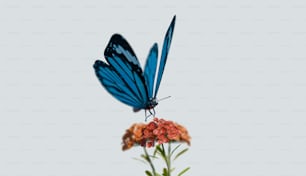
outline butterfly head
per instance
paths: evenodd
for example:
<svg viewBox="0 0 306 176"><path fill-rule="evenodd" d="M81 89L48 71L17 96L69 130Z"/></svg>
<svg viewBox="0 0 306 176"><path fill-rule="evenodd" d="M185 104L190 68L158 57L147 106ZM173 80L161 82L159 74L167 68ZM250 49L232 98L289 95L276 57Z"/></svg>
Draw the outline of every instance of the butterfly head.
<svg viewBox="0 0 306 176"><path fill-rule="evenodd" d="M156 98L151 98L149 102L148 100L148 103L146 107L148 107L145 109L152 109L159 104L158 103L158 102Z"/></svg>

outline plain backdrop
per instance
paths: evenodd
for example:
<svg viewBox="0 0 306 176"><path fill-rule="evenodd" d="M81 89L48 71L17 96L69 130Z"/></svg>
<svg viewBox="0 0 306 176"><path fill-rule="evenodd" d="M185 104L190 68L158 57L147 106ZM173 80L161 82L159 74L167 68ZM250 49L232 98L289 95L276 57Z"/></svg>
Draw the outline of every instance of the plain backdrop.
<svg viewBox="0 0 306 176"><path fill-rule="evenodd" d="M114 176L123 175L128 176L143 175L148 166L132 159L140 155L142 148L135 148L125 152L121 152L121 138L124 132L132 123L144 121L144 112L133 113L131 108L121 103L108 94L95 77L92 65L96 59L104 59L103 53L106 45L113 33L120 33L128 40L143 66L149 50L155 41L161 47L164 36L172 18L176 13L177 19L167 64L157 98L162 98L170 95L171 98L163 101L156 107L157 117L173 120L183 125L189 130L192 140L190 151L174 164L179 170L186 166L191 166L191 170L185 175L198 176L306 176L306 69L306 1L300 0L232 0L191 0L152 1L56 0L52 1L34 0L2 0L0 6L0 176Z"/></svg>

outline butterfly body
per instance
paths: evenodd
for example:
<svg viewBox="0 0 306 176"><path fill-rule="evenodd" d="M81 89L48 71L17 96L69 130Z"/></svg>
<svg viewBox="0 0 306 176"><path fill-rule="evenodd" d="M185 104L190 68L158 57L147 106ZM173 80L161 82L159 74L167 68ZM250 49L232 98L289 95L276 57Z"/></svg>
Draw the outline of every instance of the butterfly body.
<svg viewBox="0 0 306 176"><path fill-rule="evenodd" d="M157 99L156 98L152 98L154 99L151 99L145 104L144 108L133 108L133 111L136 112L141 111L139 110L144 109L150 111L151 109L155 109L153 108L158 105Z"/></svg>
<svg viewBox="0 0 306 176"><path fill-rule="evenodd" d="M114 34L111 38L104 52L106 62L99 60L95 61L94 67L96 75L105 89L118 100L132 107L135 113L141 109L148 110L151 114L155 114L154 108L158 103L156 96L158 91L161 80L166 62L169 50L175 23L175 15L165 36L158 71L157 69L158 51L158 47L156 43L152 46L147 59L144 70L143 71L138 60L134 52L124 37L119 34ZM154 113L150 112L152 108Z"/></svg>

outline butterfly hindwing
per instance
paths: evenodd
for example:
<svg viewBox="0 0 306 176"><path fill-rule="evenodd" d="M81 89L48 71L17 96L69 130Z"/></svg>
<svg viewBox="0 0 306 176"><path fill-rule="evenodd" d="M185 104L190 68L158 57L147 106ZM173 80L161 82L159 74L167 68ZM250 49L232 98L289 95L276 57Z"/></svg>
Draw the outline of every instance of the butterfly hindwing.
<svg viewBox="0 0 306 176"><path fill-rule="evenodd" d="M134 96L131 95L133 95L133 91L131 91L123 80L117 73L113 68L113 67L100 60L97 60L94 65L94 68L97 76L101 83L110 94L120 101L130 106L135 107L141 108L143 105L141 101Z"/></svg>
<svg viewBox="0 0 306 176"><path fill-rule="evenodd" d="M118 74L127 84L127 85L133 92L136 97L145 104L148 100L148 94L145 85L145 81L143 75L143 73L138 60L132 49L128 43L122 36L118 34L114 34L111 38L109 43L106 49L105 50L104 54L107 61L114 69Z"/></svg>
<svg viewBox="0 0 306 176"><path fill-rule="evenodd" d="M159 88L163 73L167 59L168 54L172 38L174 29L176 16L174 16L170 25L165 36L163 45L162 50L160 61L157 77L155 88L154 99L157 95L157 93Z"/></svg>
<svg viewBox="0 0 306 176"><path fill-rule="evenodd" d="M157 62L158 52L158 48L156 42L151 49L148 56L145 67L144 72L144 76L146 83L147 88L149 97L152 98L153 96L154 83L156 71Z"/></svg>

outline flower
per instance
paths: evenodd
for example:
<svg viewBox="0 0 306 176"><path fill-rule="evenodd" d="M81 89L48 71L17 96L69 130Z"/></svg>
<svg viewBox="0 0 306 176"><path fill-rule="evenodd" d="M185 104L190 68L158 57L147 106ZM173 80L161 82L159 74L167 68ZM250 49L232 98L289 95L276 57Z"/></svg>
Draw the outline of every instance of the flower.
<svg viewBox="0 0 306 176"><path fill-rule="evenodd" d="M141 123L137 123L133 124L129 129L128 128L122 138L123 142L122 150L125 150L129 149L134 146L152 147L155 146L155 143L161 144L170 142L186 142L189 146L190 144L190 137L186 128L179 124L172 121L170 121L162 119L154 118L153 121L152 121L147 124Z"/></svg>
<svg viewBox="0 0 306 176"><path fill-rule="evenodd" d="M130 128L126 130L126 132L123 137L123 144L124 144L122 149L125 150L129 149L137 143L141 143L143 139L143 129L144 129L146 125L142 123L138 123L140 124L133 124Z"/></svg>
<svg viewBox="0 0 306 176"><path fill-rule="evenodd" d="M151 171L147 170L145 171L146 175L155 176L161 175L170 176L174 169L171 164L174 160L180 156L188 150L188 148L177 150L182 145L178 144L176 147L172 147L172 143L177 142L184 142L190 145L190 137L186 128L179 124L172 121L162 119L154 118L152 121L146 124L142 123L135 123L128 129L126 131L122 138L123 142L122 150L126 150L131 148L134 146L142 146L144 150L144 154L142 154L140 160L148 163L151 167ZM159 158L163 159L167 166L163 168L161 174L156 169L154 165L154 161ZM190 166L180 171L178 175L182 175L190 169ZM146 148L151 148L149 147L155 147L154 151L151 155ZM167 145L168 149L165 148Z"/></svg>

